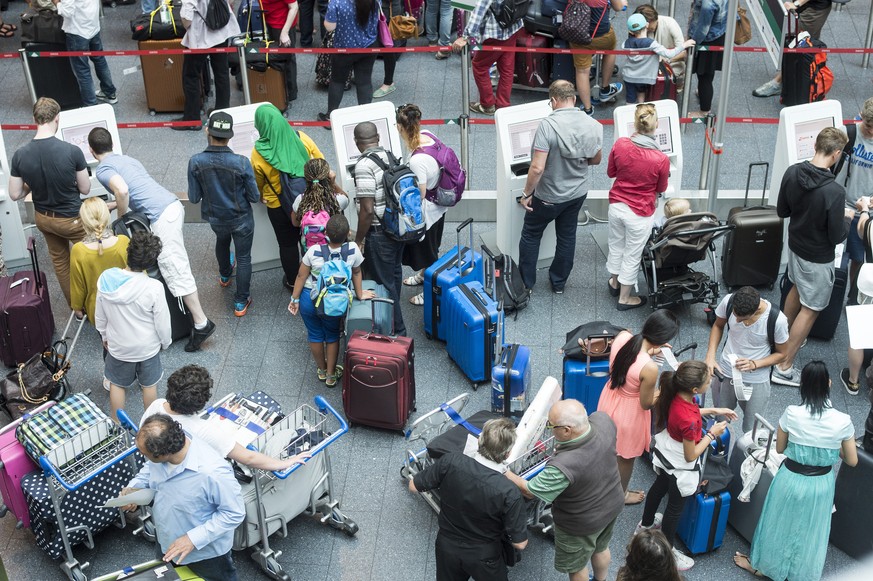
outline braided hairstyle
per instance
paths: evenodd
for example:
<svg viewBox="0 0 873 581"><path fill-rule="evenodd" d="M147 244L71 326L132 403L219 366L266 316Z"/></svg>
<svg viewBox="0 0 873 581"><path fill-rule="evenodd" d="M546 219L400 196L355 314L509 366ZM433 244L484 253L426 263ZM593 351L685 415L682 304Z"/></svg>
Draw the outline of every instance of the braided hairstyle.
<svg viewBox="0 0 873 581"><path fill-rule="evenodd" d="M308 160L304 167L304 178L308 184L302 196L297 212L297 216L303 216L309 211L316 213L325 210L331 217L341 212L330 176L330 167L327 161L319 158Z"/></svg>
<svg viewBox="0 0 873 581"><path fill-rule="evenodd" d="M404 139L411 152L414 151L420 147L421 143L420 137L422 113L419 107L413 104L406 104L397 108L396 115L396 122L401 135Z"/></svg>
<svg viewBox="0 0 873 581"><path fill-rule="evenodd" d="M93 197L85 200L80 207L79 217L86 234L84 242L96 242L98 245L98 255L103 255L103 248L102 241L112 236L112 232L109 230L110 214L107 204L100 197Z"/></svg>

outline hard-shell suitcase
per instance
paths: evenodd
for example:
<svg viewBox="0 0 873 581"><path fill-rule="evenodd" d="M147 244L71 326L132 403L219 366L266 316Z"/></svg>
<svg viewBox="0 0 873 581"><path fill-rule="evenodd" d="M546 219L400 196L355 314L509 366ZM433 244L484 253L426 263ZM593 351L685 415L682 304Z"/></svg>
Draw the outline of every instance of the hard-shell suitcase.
<svg viewBox="0 0 873 581"><path fill-rule="evenodd" d="M428 338L446 340L446 322L443 311L445 298L449 289L463 283L477 281L484 284L484 269L482 255L473 249L473 237L472 218L467 218L457 229L457 244L440 257L437 261L425 270L423 283L424 299L424 310L423 314L425 333ZM469 246L461 246L460 233L465 227L469 227Z"/></svg>
<svg viewBox="0 0 873 581"><path fill-rule="evenodd" d="M62 44L38 42L23 43L23 47L29 55L28 65L37 98L42 97L48 97L57 101L62 110L67 110L79 108L83 105L77 79L73 71L69 57L36 56L36 53L62 52L67 50L66 44Z"/></svg>
<svg viewBox="0 0 873 581"><path fill-rule="evenodd" d="M532 88L540 88L547 87L550 81L550 67L551 55L540 52L532 52L538 49L551 47L549 41L546 37L532 35L525 30L519 30L516 36L516 45L532 51L516 53L515 70L515 83Z"/></svg>
<svg viewBox="0 0 873 581"><path fill-rule="evenodd" d="M748 207L749 188L753 167L764 166L764 185L769 173L769 163L765 162L750 163L747 179L746 193L743 207L731 208L728 217L728 224L735 227L725 237L722 258L722 272L725 283L728 287L751 286L765 286L773 287L778 278L782 252L784 222L777 214L774 206L766 205L766 185L762 189L762 201L760 206Z"/></svg>
<svg viewBox="0 0 873 581"><path fill-rule="evenodd" d="M551 37L557 40L558 36L557 30L559 25L556 21L555 17L563 14L567 4L567 0L531 0L527 13L523 20L525 29L528 33Z"/></svg>
<svg viewBox="0 0 873 581"><path fill-rule="evenodd" d="M820 311L807 337L829 340L833 338L844 310L848 284L848 256L844 253L842 265L834 271L834 281L829 302L825 309ZM786 271L780 281L780 290L781 294L780 309L784 310L784 306L788 295L794 285L788 278Z"/></svg>
<svg viewBox="0 0 873 581"><path fill-rule="evenodd" d="M551 75L551 81L562 80L566 80L575 84L575 67L572 54L556 54L552 54ZM555 38L553 42L553 48L558 49L565 49L570 50L570 46L568 42L562 39Z"/></svg>
<svg viewBox="0 0 873 581"><path fill-rule="evenodd" d="M655 84L648 88L645 99L648 101L667 100L677 100L677 95L678 89L675 76L673 71L669 64L662 62L659 65L659 69Z"/></svg>
<svg viewBox="0 0 873 581"><path fill-rule="evenodd" d="M138 50L155 51L154 54L142 55L140 59L148 110L153 113L180 112L184 111L185 99L182 81L182 69L183 55L176 54L170 55L160 54L163 49L183 49L180 38L170 40L146 40L138 42Z"/></svg>
<svg viewBox="0 0 873 581"><path fill-rule="evenodd" d="M448 291L444 313L447 320L446 348L449 355L473 383L475 389L479 384L490 380L492 368L504 342L503 322L505 317L502 308L486 291L481 283L475 281L459 285Z"/></svg>
<svg viewBox="0 0 873 581"><path fill-rule="evenodd" d="M748 502L741 502L739 499L743 486L741 475L741 466L748 457L748 451L735 446L730 457L729 464L734 477L729 486L728 491L734 501L729 514L728 522L742 537L751 542L763 509L764 502L773 479L773 475L766 465L766 460L769 456L772 448L775 431L772 425L759 415L756 415L755 422L752 433L752 442L756 441L759 426L765 427L769 432L764 458L764 464L757 484L750 494Z"/></svg>
<svg viewBox="0 0 873 581"><path fill-rule="evenodd" d="M344 411L349 422L383 428L402 430L415 406L415 393L414 340L407 337L394 337L387 335L357 330L349 338L344 358L343 389L342 394ZM371 300L372 304L382 303L393 304L391 299L377 298Z"/></svg>
<svg viewBox="0 0 873 581"><path fill-rule="evenodd" d="M609 360L607 359L581 361L564 357L563 365L562 388L563 392L562 399L576 399L584 405L589 414L597 410L598 403L602 392L609 379Z"/></svg>
<svg viewBox="0 0 873 581"><path fill-rule="evenodd" d="M15 272L12 276L0 277L0 354L4 364L10 367L26 361L33 355L40 352L52 343L52 338L55 328L54 319L51 308L46 275L40 270L36 251L34 237L29 237L27 247L31 257L32 270Z"/></svg>
<svg viewBox="0 0 873 581"><path fill-rule="evenodd" d="M384 303L379 302L372 304L370 300L360 300L354 298L345 319L345 327L344 332L346 341L357 329L366 332L372 330L381 334L391 334L393 311ZM385 287L371 280L362 280L362 290L371 290L380 298L388 298L388 292Z"/></svg>
<svg viewBox="0 0 873 581"><path fill-rule="evenodd" d="M873 496L873 455L858 447L858 463L854 468L845 464L841 465L836 479L834 500L835 510L832 516L830 538L833 545L853 558L860 560L869 556L873 551L873 536L870 532L870 527L873 520L873 505L870 501Z"/></svg>
<svg viewBox="0 0 873 581"><path fill-rule="evenodd" d="M498 363L493 367L491 375L492 381L491 410L502 414L506 417L521 419L529 404L532 389L531 380L532 367L530 347L515 343L504 346ZM509 392L509 399L505 397Z"/></svg>
<svg viewBox="0 0 873 581"><path fill-rule="evenodd" d="M21 481L26 475L39 469L16 437L16 428L23 420L19 419L0 429L0 493L2 493L2 505L0 505L0 517L4 516L9 512L17 519L17 528L29 528L30 520L24 495L21 488ZM33 413L38 413L54 405L55 401L48 401L37 408Z"/></svg>
<svg viewBox="0 0 873 581"><path fill-rule="evenodd" d="M261 71L249 66L247 70L250 93L252 103L257 103L268 102L273 104L281 111L285 111L288 106L286 91L285 73L280 63L278 66L268 65L265 70Z"/></svg>
<svg viewBox="0 0 873 581"><path fill-rule="evenodd" d="M472 434L478 438L478 433L474 433L465 425L457 424L431 440L427 444L427 451L430 458L435 460L444 455L451 452L463 452L467 439L467 434ZM465 419L466 424L467 424L480 432L486 422L492 419L498 419L502 417L502 412L495 412L488 410L482 410Z"/></svg>
<svg viewBox="0 0 873 581"><path fill-rule="evenodd" d="M723 491L714 495L699 492L687 500L677 528L677 536L684 542L690 553L697 554L709 552L721 546L726 528L731 504L731 497L729 492Z"/></svg>

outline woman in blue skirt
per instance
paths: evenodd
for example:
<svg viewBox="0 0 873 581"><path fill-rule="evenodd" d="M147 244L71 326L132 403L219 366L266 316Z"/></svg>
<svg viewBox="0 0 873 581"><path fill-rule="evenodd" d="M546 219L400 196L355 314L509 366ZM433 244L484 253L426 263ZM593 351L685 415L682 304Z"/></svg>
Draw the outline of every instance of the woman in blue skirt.
<svg viewBox="0 0 873 581"><path fill-rule="evenodd" d="M848 415L834 409L829 399L830 381L826 365L821 361L811 361L802 370L800 386L801 404L789 406L779 420L776 449L787 456L771 485L753 538L750 557L737 552L734 558L736 565L758 576L765 576L777 581L788 580L818 581L822 576L830 530L835 484L833 465L841 458L848 466L855 466L858 461L852 421Z"/></svg>

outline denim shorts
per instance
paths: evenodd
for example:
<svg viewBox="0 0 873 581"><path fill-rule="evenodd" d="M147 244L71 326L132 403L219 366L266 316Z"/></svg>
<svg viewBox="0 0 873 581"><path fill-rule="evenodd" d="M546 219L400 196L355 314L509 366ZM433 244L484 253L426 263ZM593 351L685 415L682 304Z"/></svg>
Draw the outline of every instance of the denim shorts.
<svg viewBox="0 0 873 581"><path fill-rule="evenodd" d="M808 261L797 256L793 251L789 250L788 257L788 278L797 288L801 305L815 311L822 311L829 305L835 278L835 273L833 261L826 263L817 263Z"/></svg>
<svg viewBox="0 0 873 581"><path fill-rule="evenodd" d="M104 376L113 384L125 389L132 387L137 382L143 387L150 387L155 385L161 380L163 373L160 352L152 357L140 362L126 362L115 359L111 354L106 354Z"/></svg>
<svg viewBox="0 0 873 581"><path fill-rule="evenodd" d="M313 343L335 343L339 341L340 333L341 319L337 318L325 318L318 315L313 304L310 294L309 289L304 289L300 297L300 312L307 330L308 338L308 342Z"/></svg>
<svg viewBox="0 0 873 581"><path fill-rule="evenodd" d="M859 220L859 216L855 216L851 223L846 243L846 251L851 261L861 264L865 262L865 246L858 234L857 229Z"/></svg>

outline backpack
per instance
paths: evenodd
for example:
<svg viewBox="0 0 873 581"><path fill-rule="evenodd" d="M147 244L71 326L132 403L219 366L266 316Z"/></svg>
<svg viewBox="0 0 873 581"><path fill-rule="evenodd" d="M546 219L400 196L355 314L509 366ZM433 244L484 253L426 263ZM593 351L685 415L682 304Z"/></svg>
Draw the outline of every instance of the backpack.
<svg viewBox="0 0 873 581"><path fill-rule="evenodd" d="M211 30L219 30L226 26L231 17L230 7L227 0L208 0L207 11L204 20L207 27Z"/></svg>
<svg viewBox="0 0 873 581"><path fill-rule="evenodd" d="M331 250L327 244L322 244L317 254L324 259L324 263L320 271L310 295L317 314L323 318L331 319L344 317L348 311L353 298L352 288L352 270L346 259L354 253L350 248L348 243L344 243L338 250Z"/></svg>
<svg viewBox="0 0 873 581"><path fill-rule="evenodd" d="M303 215L300 222L301 238L301 246L304 253L311 247L315 246L324 245L328 242L325 232L326 225L331 215L325 210L321 210L317 213L310 210Z"/></svg>
<svg viewBox="0 0 873 581"><path fill-rule="evenodd" d="M768 314L767 325L767 334L768 342L770 347L771 353L775 353L775 329L778 318L781 311L772 304ZM730 327L729 320L730 316L733 312L733 294L730 294L726 307L727 321L725 329L727 335Z"/></svg>
<svg viewBox="0 0 873 581"><path fill-rule="evenodd" d="M457 156L454 151L429 132L426 134L434 141L433 145L419 147L414 153L423 153L429 155L438 163L440 175L436 188L426 191L425 198L437 205L448 207L455 206L461 198L466 184L466 171L462 168Z"/></svg>
<svg viewBox="0 0 873 581"><path fill-rule="evenodd" d="M526 290L516 263L509 254L500 254L493 257L493 266L492 295L499 305L502 301L504 312L508 314L514 313L517 319L517 313L529 305L530 295Z"/></svg>
<svg viewBox="0 0 873 581"><path fill-rule="evenodd" d="M255 38L260 39L264 38L264 14L260 4L260 0L243 0L240 4L237 13L237 20L241 30L247 36L253 39Z"/></svg>
<svg viewBox="0 0 873 581"><path fill-rule="evenodd" d="M268 185L280 202L280 206L286 213L290 217L293 211L293 207L295 200L306 190L306 182L304 178L293 176L285 172L279 171L280 177L280 187L278 191L274 188L270 180L266 180Z"/></svg>
<svg viewBox="0 0 873 581"><path fill-rule="evenodd" d="M531 0L494 0L491 4L488 9L494 17L498 25L502 28L507 29L511 27L526 15L530 6Z"/></svg>
<svg viewBox="0 0 873 581"><path fill-rule="evenodd" d="M370 152L364 156L376 163L383 171L383 186L386 204L385 209L380 221L388 237L399 242L416 242L421 240L426 230L421 204L421 194L417 184L417 177L409 167L407 163L402 163L395 157L391 151L383 150L388 156L387 165L376 152Z"/></svg>
<svg viewBox="0 0 873 581"><path fill-rule="evenodd" d="M563 15L561 24L558 29L558 35L563 39L576 44L590 44L592 41L591 18L590 6L582 0L570 0L566 6Z"/></svg>
<svg viewBox="0 0 873 581"><path fill-rule="evenodd" d="M848 141L843 150L841 157L834 165L832 169L832 172L835 177L839 175L844 165L848 162L846 166L846 176L844 180L844 186L847 184L851 174L851 159L853 155L857 133L857 126L855 123L851 123L845 126L848 138Z"/></svg>

